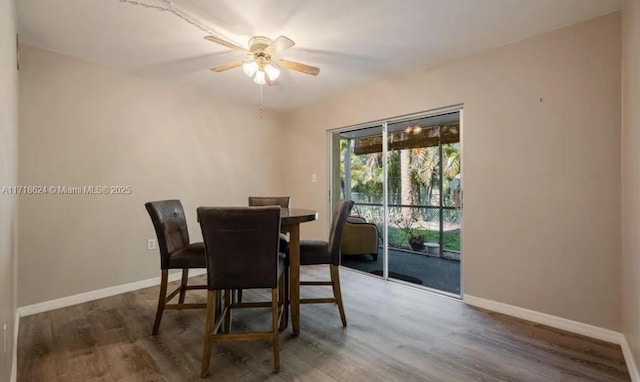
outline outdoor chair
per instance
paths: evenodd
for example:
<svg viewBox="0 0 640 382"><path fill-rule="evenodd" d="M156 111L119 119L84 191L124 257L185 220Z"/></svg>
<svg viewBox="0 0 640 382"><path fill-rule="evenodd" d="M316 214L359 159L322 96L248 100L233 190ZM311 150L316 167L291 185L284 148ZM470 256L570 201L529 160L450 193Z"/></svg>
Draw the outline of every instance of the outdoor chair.
<svg viewBox="0 0 640 382"><path fill-rule="evenodd" d="M374 261L377 261L378 253L378 245L379 235L377 226L372 223L368 223L364 218L357 216L349 216L345 225L344 230L341 247L342 256L365 255L371 255Z"/></svg>

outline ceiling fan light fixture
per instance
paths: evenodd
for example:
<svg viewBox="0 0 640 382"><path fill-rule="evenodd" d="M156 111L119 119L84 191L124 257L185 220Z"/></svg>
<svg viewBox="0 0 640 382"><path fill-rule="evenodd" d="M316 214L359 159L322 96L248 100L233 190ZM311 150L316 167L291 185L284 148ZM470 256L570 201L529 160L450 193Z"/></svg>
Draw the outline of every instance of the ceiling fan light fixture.
<svg viewBox="0 0 640 382"><path fill-rule="evenodd" d="M258 62L252 61L251 62L247 62L243 63L243 70L246 75L250 77L253 77L254 73L255 75L259 68Z"/></svg>
<svg viewBox="0 0 640 382"><path fill-rule="evenodd" d="M258 70L255 75L254 80L255 83L261 85L262 85L266 84L265 73L264 71L260 70Z"/></svg>
<svg viewBox="0 0 640 382"><path fill-rule="evenodd" d="M273 65L268 63L264 67L264 71L268 77L270 81L275 81L279 78L280 73L279 69Z"/></svg>

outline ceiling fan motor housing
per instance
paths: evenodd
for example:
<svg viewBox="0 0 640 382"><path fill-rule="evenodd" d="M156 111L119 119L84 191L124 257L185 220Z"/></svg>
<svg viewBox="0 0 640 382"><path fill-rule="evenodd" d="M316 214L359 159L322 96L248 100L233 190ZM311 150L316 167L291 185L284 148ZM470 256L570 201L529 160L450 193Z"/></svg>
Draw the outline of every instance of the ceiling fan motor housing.
<svg viewBox="0 0 640 382"><path fill-rule="evenodd" d="M272 43L272 40L268 38L260 36L254 36L256 37L252 37L249 41L249 47L251 52L255 54L256 53L264 52L267 47Z"/></svg>

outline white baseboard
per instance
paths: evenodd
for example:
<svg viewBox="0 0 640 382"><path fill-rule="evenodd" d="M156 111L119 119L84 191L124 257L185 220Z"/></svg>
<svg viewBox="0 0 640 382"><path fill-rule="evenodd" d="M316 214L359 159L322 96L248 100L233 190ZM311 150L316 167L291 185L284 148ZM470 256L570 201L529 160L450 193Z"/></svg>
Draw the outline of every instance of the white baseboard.
<svg viewBox="0 0 640 382"><path fill-rule="evenodd" d="M15 312L14 324L14 328L13 349L12 364L10 380L12 382L17 382L17 347L18 343L19 323L20 318L18 308Z"/></svg>
<svg viewBox="0 0 640 382"><path fill-rule="evenodd" d="M621 346L626 365L630 375L632 382L640 382L640 373L635 362L634 358L628 343L625 336L624 338L623 336Z"/></svg>
<svg viewBox="0 0 640 382"><path fill-rule="evenodd" d="M18 308L19 317L23 317L52 310L66 307L99 299L153 286L159 285L160 281L160 277L157 277L149 279L135 282L74 295ZM202 269L190 270L190 277L206 274L206 270ZM169 274L169 281L181 280L181 272L177 272Z"/></svg>
<svg viewBox="0 0 640 382"><path fill-rule="evenodd" d="M464 294L463 300L466 304L511 316L523 319L592 338L620 345L625 362L632 382L640 382L640 373L635 362L633 355L626 338L622 333L583 323L535 311L515 306L473 296Z"/></svg>
<svg viewBox="0 0 640 382"><path fill-rule="evenodd" d="M515 306L464 294L463 300L466 304L523 319L555 328L578 334L616 344L621 345L624 337L622 333L607 329L547 314Z"/></svg>

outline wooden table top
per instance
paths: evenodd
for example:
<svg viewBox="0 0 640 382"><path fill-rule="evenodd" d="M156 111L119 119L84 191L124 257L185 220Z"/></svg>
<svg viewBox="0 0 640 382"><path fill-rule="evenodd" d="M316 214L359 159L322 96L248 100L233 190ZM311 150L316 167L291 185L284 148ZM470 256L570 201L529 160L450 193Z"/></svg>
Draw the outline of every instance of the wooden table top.
<svg viewBox="0 0 640 382"><path fill-rule="evenodd" d="M318 216L318 212L314 210L307 209L291 208L281 208L281 224L286 225L297 224L317 220Z"/></svg>

